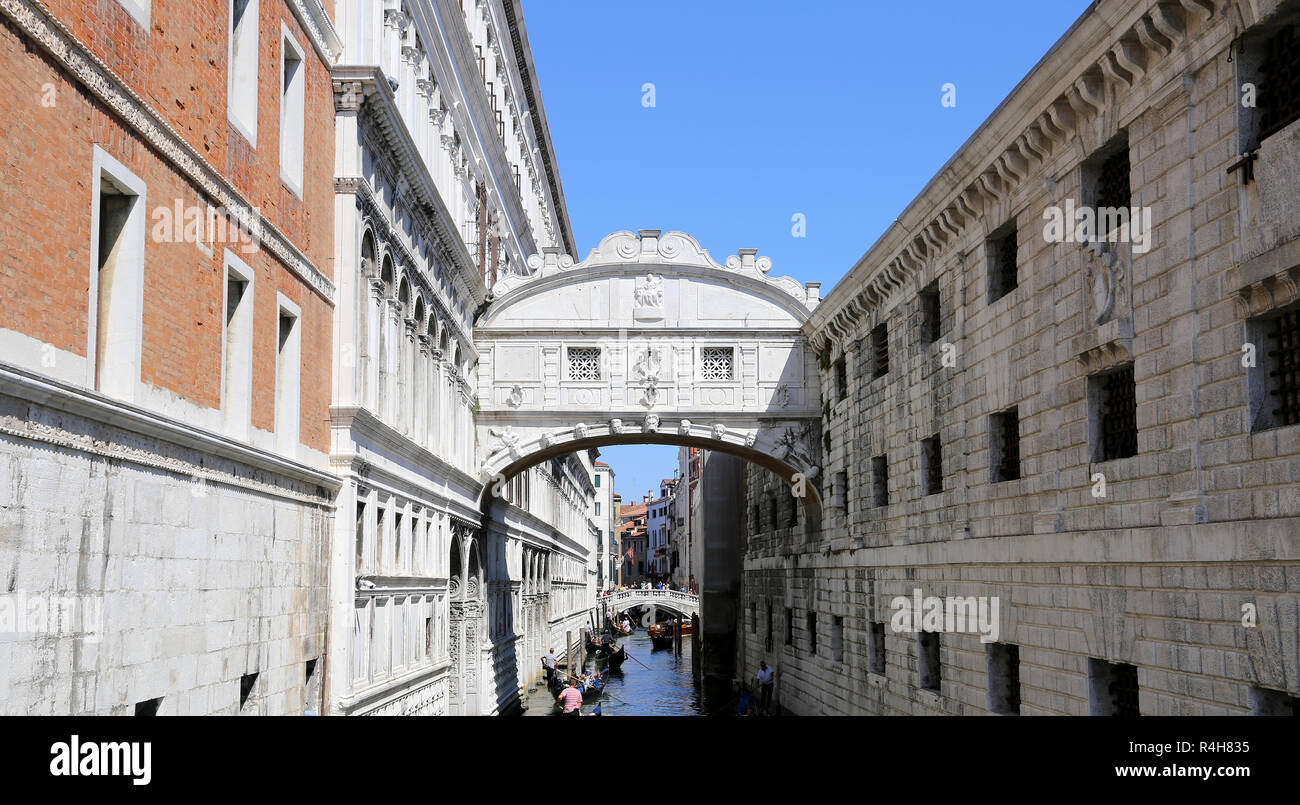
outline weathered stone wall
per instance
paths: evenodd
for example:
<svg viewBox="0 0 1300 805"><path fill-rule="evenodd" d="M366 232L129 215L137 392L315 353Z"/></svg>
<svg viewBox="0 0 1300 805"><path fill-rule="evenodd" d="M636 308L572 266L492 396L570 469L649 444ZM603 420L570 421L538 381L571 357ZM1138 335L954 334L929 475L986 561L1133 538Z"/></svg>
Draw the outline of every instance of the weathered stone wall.
<svg viewBox="0 0 1300 805"><path fill-rule="evenodd" d="M744 657L748 676L763 658L779 667L779 702L797 713L978 713L989 709L988 647L972 634L941 634L939 690L920 689L918 637L890 628L894 596L987 596L999 599L998 641L1019 646L1020 712L1085 714L1095 709L1089 659L1136 665L1140 711L1148 715L1249 713L1253 687L1298 695L1297 631L1300 589L1300 426L1259 428L1258 376L1241 359L1254 331L1248 318L1272 313L1295 300L1296 231L1280 222L1295 201L1300 121L1265 139L1249 183L1232 167L1243 149L1239 97L1250 59L1227 60L1238 12L1228 3L1186 3L1177 8L1105 2L1091 10L914 203L814 315L808 334L824 352L826 509L810 534L774 532L762 516L746 558ZM1149 251L1122 241L1100 252L1084 244L1047 240L1043 214L1053 206L1089 204L1095 159L1127 136L1132 204L1152 213ZM1136 387L1137 455L1100 462L1088 378L1131 361ZM1020 478L996 482L989 416L1015 406L1019 417ZM989 293L991 240L1011 222L1017 233L1017 286L1001 298ZM924 494L921 441L937 434L942 446L942 492ZM923 337L920 290L933 282L940 292L939 338ZM1242 10L1257 47L1274 21L1272 6L1294 15L1294 3ZM886 625L884 674L870 672L868 635L872 621ZM871 330L882 323L888 330L889 372L875 378ZM888 469L888 504L876 506L872 458L884 455ZM750 498L779 493L769 472L751 472ZM833 365L845 360L848 394L841 397ZM817 614L818 654L810 655L809 611ZM773 603L773 648L765 651L767 604ZM842 658L833 646L834 617L843 618ZM1133 46L1152 29L1161 47ZM792 609L793 644L785 643L786 608ZM1242 623L1253 605L1258 624Z"/></svg>
<svg viewBox="0 0 1300 805"><path fill-rule="evenodd" d="M72 599L79 611L67 630L29 619L0 628L0 712L7 714L133 714L138 703L161 697L160 715L320 713L324 658L328 540L333 514L326 491L316 485L0 394L0 621L20 602ZM244 707L240 706L242 676L257 673ZM317 661L309 680L306 663Z"/></svg>

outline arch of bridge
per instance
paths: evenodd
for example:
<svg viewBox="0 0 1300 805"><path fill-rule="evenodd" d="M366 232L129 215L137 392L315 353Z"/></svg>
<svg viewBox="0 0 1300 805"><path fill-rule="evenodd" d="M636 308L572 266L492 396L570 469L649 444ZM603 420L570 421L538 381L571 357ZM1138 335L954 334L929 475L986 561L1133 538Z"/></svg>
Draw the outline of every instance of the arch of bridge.
<svg viewBox="0 0 1300 805"><path fill-rule="evenodd" d="M817 284L802 285L790 277L769 277L770 260L747 248L718 264L689 234L643 230L609 234L581 263L553 248L528 259L531 274L507 276L496 284L473 330L477 349L478 439L487 454L481 472L485 486L550 457L591 447L645 442L696 446L735 454L767 467L788 480L807 480L801 487L805 503L819 502L819 400L816 358L801 329L818 300Z"/></svg>
<svg viewBox="0 0 1300 805"><path fill-rule="evenodd" d="M699 613L699 596L689 593L682 593L676 590L644 590L633 589L611 594L598 600L601 604L606 605L612 611L619 612L641 606L654 606L658 608L673 611L684 617L688 617Z"/></svg>

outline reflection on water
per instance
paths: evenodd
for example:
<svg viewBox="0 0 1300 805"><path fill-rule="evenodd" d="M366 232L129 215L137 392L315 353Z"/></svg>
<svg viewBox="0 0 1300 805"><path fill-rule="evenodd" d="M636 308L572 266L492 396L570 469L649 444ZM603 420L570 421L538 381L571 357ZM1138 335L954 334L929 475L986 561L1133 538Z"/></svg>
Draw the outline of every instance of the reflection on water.
<svg viewBox="0 0 1300 805"><path fill-rule="evenodd" d="M683 638L683 653L677 657L670 648L653 651L651 641L643 629L623 639L629 655L619 672L609 675L608 690L590 705L584 704L583 711L589 713L596 703L600 704L603 715L615 716L628 715L650 715L667 716L700 715L703 711L699 695L692 684L690 637Z"/></svg>
<svg viewBox="0 0 1300 805"><path fill-rule="evenodd" d="M588 715L599 703L603 716L677 716L702 715L704 711L700 696L692 684L690 637L684 638L682 655L676 656L671 649L654 650L647 634L640 629L623 640L629 654L620 671L608 675L607 690L600 696L584 703L582 713ZM554 711L543 687L530 697L528 715L550 714Z"/></svg>

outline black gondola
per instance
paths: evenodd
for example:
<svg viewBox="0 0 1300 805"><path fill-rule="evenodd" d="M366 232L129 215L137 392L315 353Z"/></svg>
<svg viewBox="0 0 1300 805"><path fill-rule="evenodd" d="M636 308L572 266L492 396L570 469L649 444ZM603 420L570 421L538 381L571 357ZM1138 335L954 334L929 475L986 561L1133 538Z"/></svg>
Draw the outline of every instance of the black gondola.
<svg viewBox="0 0 1300 805"><path fill-rule="evenodd" d="M605 666L612 670L620 668L626 659L626 650L624 646L620 646L617 650L612 653L603 649L596 654L595 661L598 666Z"/></svg>

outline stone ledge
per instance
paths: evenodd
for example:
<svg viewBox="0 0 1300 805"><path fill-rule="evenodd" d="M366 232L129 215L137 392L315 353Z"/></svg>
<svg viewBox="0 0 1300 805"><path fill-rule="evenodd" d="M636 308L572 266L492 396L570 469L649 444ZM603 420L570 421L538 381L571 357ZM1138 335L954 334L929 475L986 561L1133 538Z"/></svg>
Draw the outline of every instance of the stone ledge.
<svg viewBox="0 0 1300 805"><path fill-rule="evenodd" d="M228 460L331 490L339 488L342 482L337 476L203 429L192 426L102 394L0 362L0 393L34 404L61 411L99 423ZM18 438L28 434L14 433Z"/></svg>

